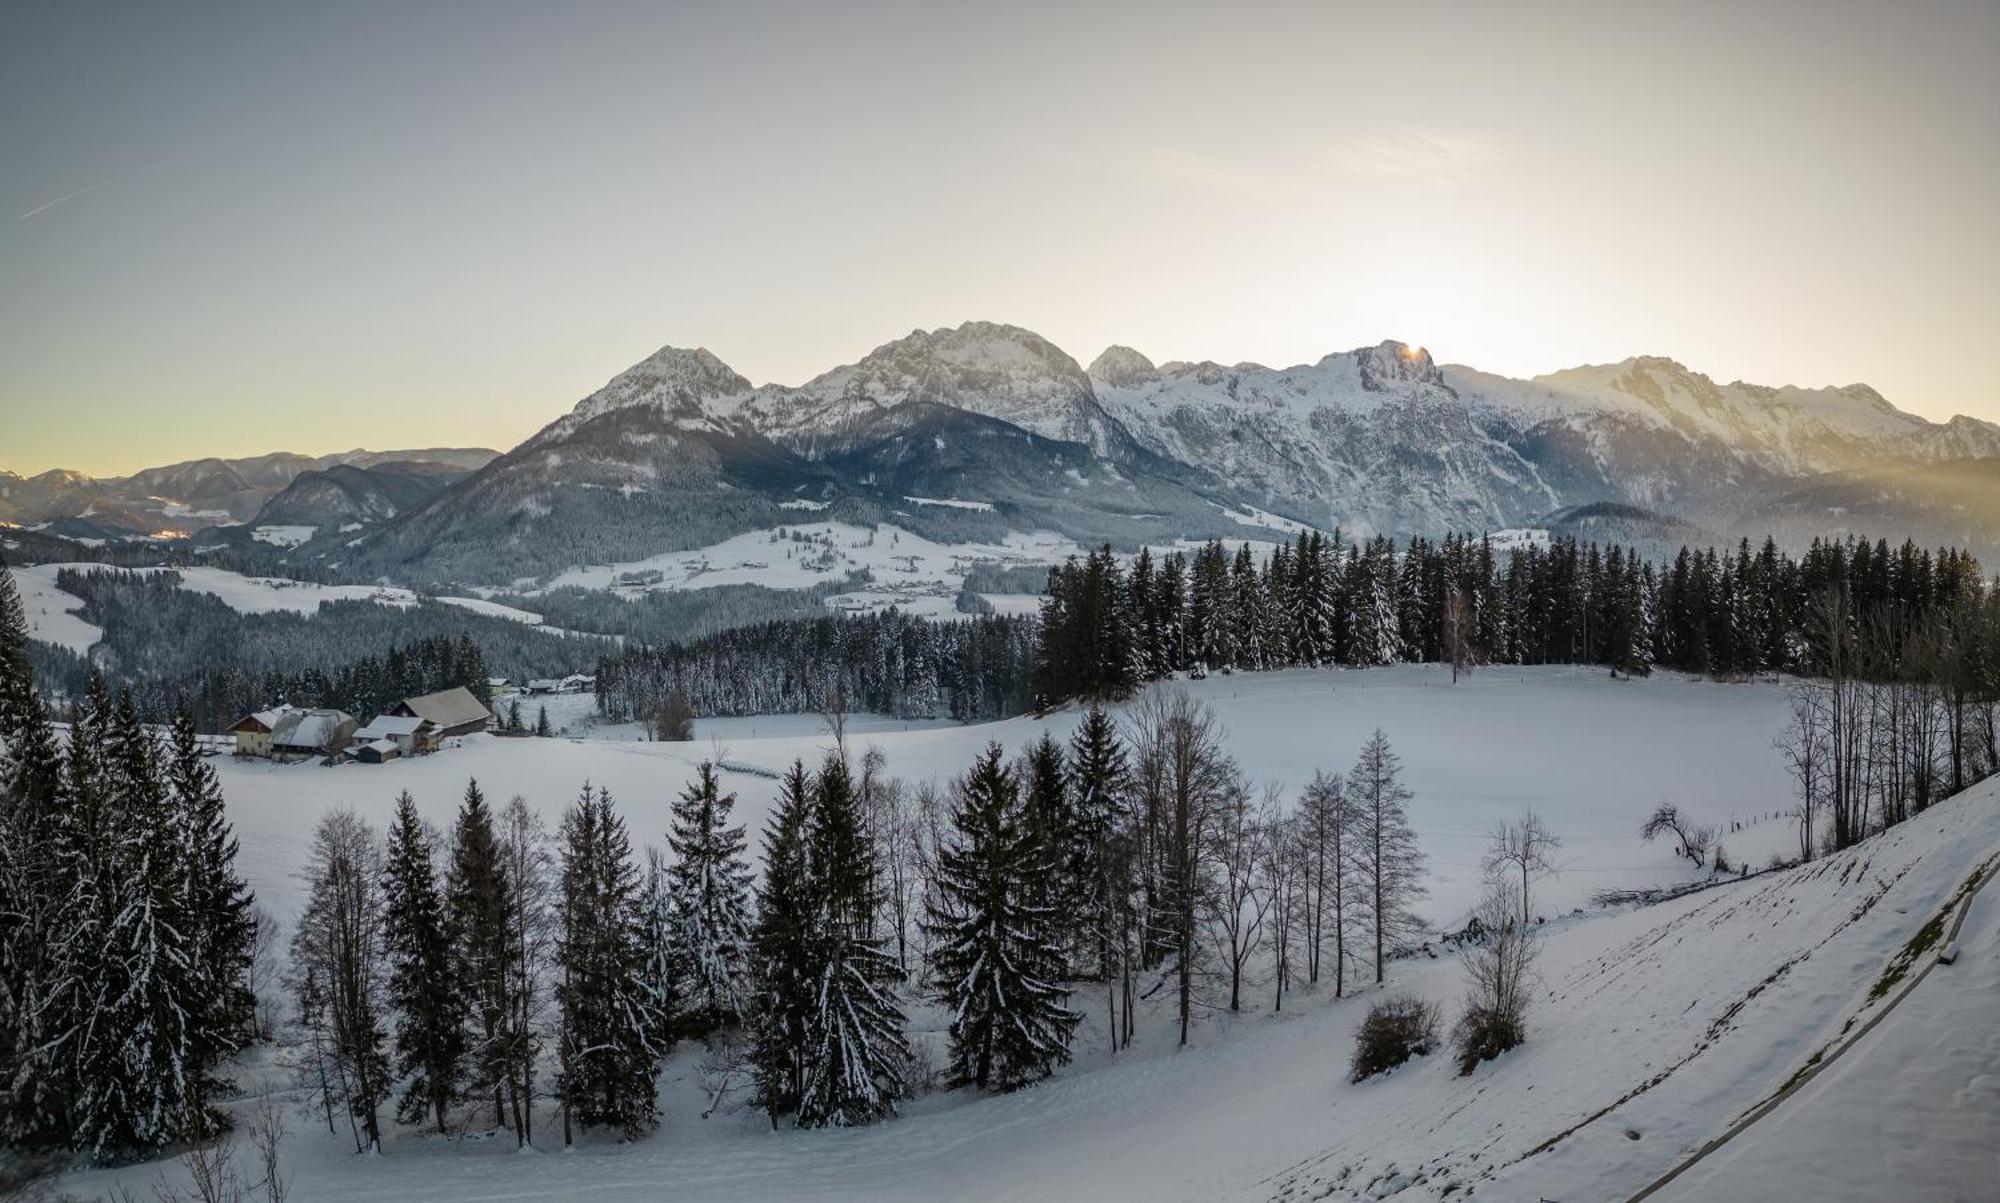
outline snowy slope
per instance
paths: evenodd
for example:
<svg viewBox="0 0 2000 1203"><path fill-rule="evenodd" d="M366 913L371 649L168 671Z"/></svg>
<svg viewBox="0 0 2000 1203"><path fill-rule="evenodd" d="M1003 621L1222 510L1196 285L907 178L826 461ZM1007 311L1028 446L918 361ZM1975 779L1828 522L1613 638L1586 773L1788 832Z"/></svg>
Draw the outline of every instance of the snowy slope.
<svg viewBox="0 0 2000 1203"><path fill-rule="evenodd" d="M1625 1198L1777 1087L1867 1006L1870 986L1908 939L2000 845L2000 782L1986 784L1848 852L1804 868L1725 883L1656 907L1550 921L1526 1046L1460 1080L1435 1056L1360 1086L1344 1080L1352 1028L1370 999L1301 990L1275 1015L1261 987L1243 1014L1205 1017L1191 1048L1175 1051L1163 998L1143 1017L1137 1047L1110 1060L1090 994L1077 1063L1036 1088L988 1099L955 1092L914 1099L899 1119L857 1131L772 1132L758 1115L730 1110L707 1120L696 1051L684 1049L663 1074L664 1129L634 1147L593 1140L569 1154L515 1155L508 1140L442 1141L402 1132L380 1158L356 1158L307 1115L293 1120L294 1200L685 1199L907 1200L1461 1198L1508 1200ZM1558 913L1584 882L1684 879L1665 851L1637 846L1631 820L1661 793L1697 800L1724 819L1732 797L1775 806L1784 790L1766 739L1784 704L1778 689L1665 679L1621 684L1562 670L1476 677L1484 689L1450 688L1434 673L1283 673L1261 691L1242 678L1197 684L1232 729L1237 754L1290 783L1316 756L1340 763L1371 721L1384 722L1407 760L1420 833L1435 862L1433 914L1451 913L1486 822L1531 800L1571 842L1539 908ZM1990 1179L1989 1133L2000 1057L1991 1035L2000 933L1996 893L1968 925L1960 967L1941 971L1837 1073L1732 1147L1741 1169L1684 1180L1688 1198L1974 1198ZM283 913L310 825L325 805L349 801L379 825L396 789L411 788L428 819L446 820L466 772L479 771L491 795L521 788L552 814L583 773L612 786L640 844L660 838L668 797L706 748L477 739L416 763L336 770L224 764L224 782L254 886ZM1040 725L1025 720L976 728L873 732L898 773L954 771L988 735L1015 746ZM1843 1177L1882 1155L1879 1129L1837 1130L1857 1091L1899 1090L1936 1122L1899 1127L1888 1178ZM730 725L730 759L781 762L825 743L790 719L755 739ZM1398 962L1390 984L1454 1007L1462 989L1453 957ZM63 1185L93 1198L120 1182L143 1191L157 1166L77 1175ZM762 820L764 783L732 773L743 822ZM1788 841L1783 824L1725 837L1733 847ZM919 1006L911 1019L920 1043L937 1040L941 1016ZM1816 1177L1793 1178L1795 1158L1815 1152L1837 1159ZM1703 757L1646 737L1672 721Z"/></svg>

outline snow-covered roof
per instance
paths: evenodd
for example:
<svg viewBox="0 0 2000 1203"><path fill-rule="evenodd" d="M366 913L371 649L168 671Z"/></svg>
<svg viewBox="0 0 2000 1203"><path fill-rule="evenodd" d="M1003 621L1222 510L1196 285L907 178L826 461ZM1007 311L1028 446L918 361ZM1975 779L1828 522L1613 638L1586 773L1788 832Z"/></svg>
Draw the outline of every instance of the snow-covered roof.
<svg viewBox="0 0 2000 1203"><path fill-rule="evenodd" d="M337 736L341 725L352 721L351 716L337 710L322 709L303 712L294 712L285 716L272 732L273 745L288 747L322 748Z"/></svg>
<svg viewBox="0 0 2000 1203"><path fill-rule="evenodd" d="M491 719L491 714L470 691L461 686L453 689L407 699L401 704L413 714L430 720L442 728L450 728L473 722L483 722Z"/></svg>
<svg viewBox="0 0 2000 1203"><path fill-rule="evenodd" d="M280 706L250 714L239 720L230 728L230 732L252 731L259 730L272 733L286 717L300 712L289 706Z"/></svg>
<svg viewBox="0 0 2000 1203"><path fill-rule="evenodd" d="M379 715L355 733L356 740L365 743L378 740L411 736L431 720L419 716Z"/></svg>
<svg viewBox="0 0 2000 1203"><path fill-rule="evenodd" d="M373 751L379 755L385 756L396 755L399 751L398 745L388 739L380 739L363 744L361 750Z"/></svg>

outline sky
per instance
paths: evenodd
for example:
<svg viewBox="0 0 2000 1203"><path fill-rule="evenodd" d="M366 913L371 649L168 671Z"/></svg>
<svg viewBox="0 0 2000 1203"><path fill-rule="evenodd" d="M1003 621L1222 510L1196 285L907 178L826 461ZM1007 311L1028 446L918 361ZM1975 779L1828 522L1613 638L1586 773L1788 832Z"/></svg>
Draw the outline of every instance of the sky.
<svg viewBox="0 0 2000 1203"><path fill-rule="evenodd" d="M705 346L755 382L797 383L913 330L984 318L1033 328L1085 363L1114 341L1165 359L1291 364L1391 338L1425 346L1439 359L1517 376L1645 354L1667 354L1718 379L1815 386L1866 382L1914 413L2000 418L2000 2L1226 4L982 3L150 4L0 0L0 466L25 474L59 466L103 476L196 456L516 443L660 345Z"/></svg>

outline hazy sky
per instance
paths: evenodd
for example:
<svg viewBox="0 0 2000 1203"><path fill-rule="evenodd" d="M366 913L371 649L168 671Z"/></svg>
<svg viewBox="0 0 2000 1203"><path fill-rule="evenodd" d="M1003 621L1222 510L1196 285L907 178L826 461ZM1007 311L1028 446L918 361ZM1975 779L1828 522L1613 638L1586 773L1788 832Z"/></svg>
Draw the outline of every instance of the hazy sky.
<svg viewBox="0 0 2000 1203"><path fill-rule="evenodd" d="M1086 362L1112 341L1154 356L1288 364L1391 337L1427 345L1438 358L1519 376L1641 353L1669 354L1717 378L1814 385L1869 381L1906 410L2000 418L2000 2L1293 4L599 4L89 4L0 0L0 467L112 473L199 455L516 442L660 344L705 345L753 380L794 383L914 329L983 318L1032 327Z"/></svg>

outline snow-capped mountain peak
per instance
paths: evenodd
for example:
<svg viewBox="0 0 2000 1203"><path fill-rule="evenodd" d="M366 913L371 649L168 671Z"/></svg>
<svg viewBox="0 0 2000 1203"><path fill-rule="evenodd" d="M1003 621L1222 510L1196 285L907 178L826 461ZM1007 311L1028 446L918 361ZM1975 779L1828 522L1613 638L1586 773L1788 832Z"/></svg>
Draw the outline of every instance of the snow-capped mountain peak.
<svg viewBox="0 0 2000 1203"><path fill-rule="evenodd" d="M1073 358L1037 334L1016 326L975 320L956 327L921 330L878 347L857 362L830 370L796 389L764 389L751 400L745 414L764 432L781 441L805 442L880 410L911 402L931 402L1002 420L1045 437L1104 449L1108 429L1088 377Z"/></svg>
<svg viewBox="0 0 2000 1203"><path fill-rule="evenodd" d="M1355 362L1363 388L1373 391L1406 391L1412 386L1421 384L1444 385L1442 373L1426 349L1391 340L1387 340L1373 347L1366 347L1347 353ZM1340 356L1328 356L1323 363Z"/></svg>
<svg viewBox="0 0 2000 1203"><path fill-rule="evenodd" d="M566 434L595 419L620 410L643 406L654 408L670 421L703 425L713 420L715 403L750 393L751 383L705 348L683 348L666 345L616 376L573 408L571 413L543 433Z"/></svg>
<svg viewBox="0 0 2000 1203"><path fill-rule="evenodd" d="M1118 388L1136 388L1159 379L1160 371L1149 358L1131 347L1115 344L1106 348L1091 364L1087 372L1090 377Z"/></svg>

